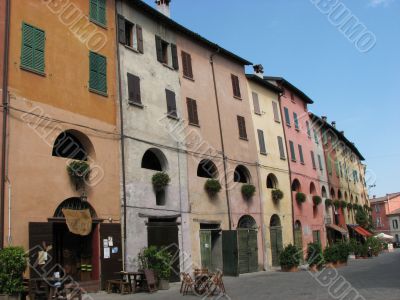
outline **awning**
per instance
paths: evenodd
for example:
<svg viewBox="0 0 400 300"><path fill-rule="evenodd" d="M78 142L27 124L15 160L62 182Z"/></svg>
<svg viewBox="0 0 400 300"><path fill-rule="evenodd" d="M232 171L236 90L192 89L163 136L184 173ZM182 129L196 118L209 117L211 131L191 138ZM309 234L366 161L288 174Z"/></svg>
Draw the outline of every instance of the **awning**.
<svg viewBox="0 0 400 300"><path fill-rule="evenodd" d="M375 236L375 237L381 240L387 241L391 241L395 238L393 236L382 233L379 234Z"/></svg>
<svg viewBox="0 0 400 300"><path fill-rule="evenodd" d="M339 232L343 235L347 235L348 233L349 232L345 229L341 227L334 224L327 224L326 227L334 230Z"/></svg>
<svg viewBox="0 0 400 300"><path fill-rule="evenodd" d="M350 226L351 228L359 234L365 237L370 237L374 235L368 231L360 226L358 225L354 225L356 226Z"/></svg>
<svg viewBox="0 0 400 300"><path fill-rule="evenodd" d="M91 233L92 229L92 220L91 215L89 209L81 210L62 209L62 211L65 217L67 226L70 232L78 235L85 236L89 235Z"/></svg>

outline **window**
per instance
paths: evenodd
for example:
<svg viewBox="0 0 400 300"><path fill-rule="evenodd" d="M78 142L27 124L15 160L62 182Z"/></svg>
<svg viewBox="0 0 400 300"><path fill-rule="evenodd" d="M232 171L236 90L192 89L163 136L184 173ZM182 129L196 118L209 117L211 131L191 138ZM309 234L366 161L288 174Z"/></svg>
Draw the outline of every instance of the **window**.
<svg viewBox="0 0 400 300"><path fill-rule="evenodd" d="M304 164L304 159L303 155L302 146L300 145L298 145L299 155L301 165L302 164Z"/></svg>
<svg viewBox="0 0 400 300"><path fill-rule="evenodd" d="M318 154L318 159L319 169L322 171L323 170L322 159L320 154Z"/></svg>
<svg viewBox="0 0 400 300"><path fill-rule="evenodd" d="M341 162L339 162L340 178L341 176L343 179L343 171Z"/></svg>
<svg viewBox="0 0 400 300"><path fill-rule="evenodd" d="M197 175L198 177L207 178L218 178L218 170L215 164L210 160L204 159L199 164L197 170Z"/></svg>
<svg viewBox="0 0 400 300"><path fill-rule="evenodd" d="M380 206L381 205L377 204L376 203L375 208L376 213L379 213L380 211Z"/></svg>
<svg viewBox="0 0 400 300"><path fill-rule="evenodd" d="M254 92L252 92L253 103L254 109L254 113L258 115L261 115L261 113L259 101L258 94Z"/></svg>
<svg viewBox="0 0 400 300"><path fill-rule="evenodd" d="M287 126L291 127L289 126L291 126L290 122L290 118L289 111L287 107L284 107L284 111L285 119Z"/></svg>
<svg viewBox="0 0 400 300"><path fill-rule="evenodd" d="M339 178L340 177L339 164L338 160L336 158L335 162L335 166L336 176Z"/></svg>
<svg viewBox="0 0 400 300"><path fill-rule="evenodd" d="M279 136L277 137L279 150L280 154L280 158L284 160L286 159L285 154L284 145L283 140L281 136Z"/></svg>
<svg viewBox="0 0 400 300"><path fill-rule="evenodd" d="M89 60L90 69L89 88L92 91L105 95L107 94L107 66L106 57L103 56L94 52L90 51Z"/></svg>
<svg viewBox="0 0 400 300"><path fill-rule="evenodd" d="M394 220L392 221L393 229L398 229L398 220Z"/></svg>
<svg viewBox="0 0 400 300"><path fill-rule="evenodd" d="M105 26L106 24L106 0L90 0L90 8L89 10L90 20L101 25Z"/></svg>
<svg viewBox="0 0 400 300"><path fill-rule="evenodd" d="M297 113L294 112L293 115L295 127L296 130L299 130L299 125Z"/></svg>
<svg viewBox="0 0 400 300"><path fill-rule="evenodd" d="M197 108L197 101L189 98L187 98L187 106L188 114L189 124L195 125L199 125L199 122Z"/></svg>
<svg viewBox="0 0 400 300"><path fill-rule="evenodd" d="M183 72L183 76L188 78L193 79L193 75L192 64L191 56L190 54L183 51L181 51L182 62Z"/></svg>
<svg viewBox="0 0 400 300"><path fill-rule="evenodd" d="M156 46L157 59L159 62L169 66L176 70L180 69L179 68L178 60L177 49L176 45L171 43L171 44L165 41L158 36L155 36Z"/></svg>
<svg viewBox="0 0 400 300"><path fill-rule="evenodd" d="M141 164L141 168L147 169L155 171L163 171L167 169L167 161L165 156L162 151L156 148L152 148L147 150L146 151L142 158Z"/></svg>
<svg viewBox="0 0 400 300"><path fill-rule="evenodd" d="M330 156L328 156L327 159L327 164L328 174L331 175L332 175L332 160Z"/></svg>
<svg viewBox="0 0 400 300"><path fill-rule="evenodd" d="M234 182L246 183L250 183L251 182L250 173L248 169L244 166L242 165L240 165L236 167L234 173Z"/></svg>
<svg viewBox="0 0 400 300"><path fill-rule="evenodd" d="M314 134L314 139L316 144L320 144L319 143L317 132L314 128L313 130Z"/></svg>
<svg viewBox="0 0 400 300"><path fill-rule="evenodd" d="M141 100L140 83L140 79L139 77L129 73L127 73L128 87L128 91L129 103L136 104L141 104Z"/></svg>
<svg viewBox="0 0 400 300"><path fill-rule="evenodd" d="M311 132L310 125L308 121L306 121L307 134L310 139L311 137Z"/></svg>
<svg viewBox="0 0 400 300"><path fill-rule="evenodd" d="M238 98L242 98L241 97L240 85L238 76L231 74L231 79L232 83L233 93L234 97Z"/></svg>
<svg viewBox="0 0 400 300"><path fill-rule="evenodd" d="M295 99L294 94L291 90L290 95L291 101L293 101L294 103Z"/></svg>
<svg viewBox="0 0 400 300"><path fill-rule="evenodd" d="M45 32L42 30L30 25L23 23L22 26L22 38L21 61L21 68L39 73L40 74L44 74L45 68Z"/></svg>
<svg viewBox="0 0 400 300"><path fill-rule="evenodd" d="M280 121L280 119L278 107L278 103L274 101L272 102L273 108L274 120L279 123Z"/></svg>
<svg viewBox="0 0 400 300"><path fill-rule="evenodd" d="M270 189L277 189L278 187L278 181L275 175L271 173L267 177L267 188Z"/></svg>
<svg viewBox="0 0 400 300"><path fill-rule="evenodd" d="M176 103L175 93L174 92L167 89L166 90L166 94L167 110L167 114L168 116L173 118L177 118Z"/></svg>
<svg viewBox="0 0 400 300"><path fill-rule="evenodd" d="M315 243L319 243L319 244L321 243L320 236L320 231L318 230L316 230L312 232L313 234L313 242Z"/></svg>
<svg viewBox="0 0 400 300"><path fill-rule="evenodd" d="M311 157L313 169L316 169L316 165L314 153L312 150L311 153L310 151Z"/></svg>
<svg viewBox="0 0 400 300"><path fill-rule="evenodd" d="M143 38L142 27L127 20L122 16L118 14L118 36L119 42L131 48L136 50L141 53L144 53Z"/></svg>
<svg viewBox="0 0 400 300"><path fill-rule="evenodd" d="M377 217L376 222L376 227L381 227L382 226L382 222L381 217Z"/></svg>
<svg viewBox="0 0 400 300"><path fill-rule="evenodd" d="M265 142L264 138L264 134L262 130L258 129L257 131L259 143L260 153L265 155L266 154L267 154Z"/></svg>
<svg viewBox="0 0 400 300"><path fill-rule="evenodd" d="M296 157L295 153L294 144L292 141L289 141L289 145L291 154L291 160L295 162L296 162Z"/></svg>
<svg viewBox="0 0 400 300"><path fill-rule="evenodd" d="M90 153L93 153L93 146L90 141L88 137L82 133L78 131L73 130L69 130L63 132L55 139L52 151L52 156L57 157L67 158L77 160L86 161Z"/></svg>
<svg viewBox="0 0 400 300"><path fill-rule="evenodd" d="M248 140L247 139L247 135L245 122L245 118L241 116L237 116L238 127L239 131L239 135L240 139Z"/></svg>

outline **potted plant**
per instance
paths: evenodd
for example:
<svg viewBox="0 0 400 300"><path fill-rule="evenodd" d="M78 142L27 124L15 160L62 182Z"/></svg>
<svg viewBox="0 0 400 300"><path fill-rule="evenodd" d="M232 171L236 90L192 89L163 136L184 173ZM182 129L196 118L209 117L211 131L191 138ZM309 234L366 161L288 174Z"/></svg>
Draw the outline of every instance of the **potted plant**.
<svg viewBox="0 0 400 300"><path fill-rule="evenodd" d="M315 194L312 198L314 206L317 206L321 204L322 202L322 198L320 196L316 195Z"/></svg>
<svg viewBox="0 0 400 300"><path fill-rule="evenodd" d="M344 242L337 244L338 254L338 260L336 264L336 267L344 266L347 265L348 259L350 252L350 245L347 243Z"/></svg>
<svg viewBox="0 0 400 300"><path fill-rule="evenodd" d="M340 206L340 201L339 200L335 200L334 199L333 204L336 210L338 210Z"/></svg>
<svg viewBox="0 0 400 300"><path fill-rule="evenodd" d="M315 272L322 267L324 263L324 259L322 249L320 243L309 243L307 249L307 261L309 265L310 271Z"/></svg>
<svg viewBox="0 0 400 300"><path fill-rule="evenodd" d="M23 281L23 274L26 268L27 264L27 258L26 260L24 249L20 247L8 247L0 250L0 299L19 300L19 294L24 290Z"/></svg>
<svg viewBox="0 0 400 300"><path fill-rule="evenodd" d="M339 252L338 248L336 244L333 244L333 245L326 247L323 253L324 258L326 262L326 267L331 268L333 268L335 264L339 261Z"/></svg>
<svg viewBox="0 0 400 300"><path fill-rule="evenodd" d="M170 178L168 174L165 172L156 172L152 177L152 183L155 191L158 192L163 191L170 182Z"/></svg>
<svg viewBox="0 0 400 300"><path fill-rule="evenodd" d="M205 183L204 187L206 191L209 195L211 197L215 197L220 191L222 187L219 181L215 179L208 179Z"/></svg>
<svg viewBox="0 0 400 300"><path fill-rule="evenodd" d="M296 200L299 205L300 205L306 201L306 195L304 193L298 192L296 194Z"/></svg>
<svg viewBox="0 0 400 300"><path fill-rule="evenodd" d="M343 210L344 209L347 207L347 202L345 200L341 200L340 202L340 206Z"/></svg>
<svg viewBox="0 0 400 300"><path fill-rule="evenodd" d="M76 190L78 190L84 187L85 183L89 178L90 172L90 166L87 162L83 161L75 161L75 160L70 162L67 166L67 171L70 178L70 179L75 186Z"/></svg>
<svg viewBox="0 0 400 300"><path fill-rule="evenodd" d="M300 253L299 249L295 246L291 244L290 244L284 248L279 257L280 264L282 271L287 272L296 272L298 271L298 267L300 263Z"/></svg>
<svg viewBox="0 0 400 300"><path fill-rule="evenodd" d="M351 209L352 211L353 205L352 203L348 203L347 205L347 209L350 211Z"/></svg>
<svg viewBox="0 0 400 300"><path fill-rule="evenodd" d="M333 201L330 199L325 199L325 206L327 207L331 207L333 205Z"/></svg>
<svg viewBox="0 0 400 300"><path fill-rule="evenodd" d="M244 198L248 200L249 199L255 194L255 190L256 190L255 186L251 184L243 184L241 188L241 191Z"/></svg>
<svg viewBox="0 0 400 300"><path fill-rule="evenodd" d="M282 199L283 199L284 195L283 191L282 191L279 189L273 189L271 192L271 194L273 201L277 202Z"/></svg>

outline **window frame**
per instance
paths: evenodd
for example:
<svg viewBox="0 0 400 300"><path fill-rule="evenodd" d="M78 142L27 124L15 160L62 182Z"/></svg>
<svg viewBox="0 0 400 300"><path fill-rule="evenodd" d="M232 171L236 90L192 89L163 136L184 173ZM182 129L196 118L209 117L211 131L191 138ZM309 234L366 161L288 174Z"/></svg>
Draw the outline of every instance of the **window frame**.
<svg viewBox="0 0 400 300"><path fill-rule="evenodd" d="M45 55L46 41L46 34L45 30L39 28L26 22L22 22L21 35L20 69L27 71L43 76L47 75L45 74L46 67L45 61L46 59ZM23 48L28 44L25 40L25 35L24 31L28 26L32 32L32 38L31 36L32 41L30 46L32 52L31 65L25 64L23 58L24 54L26 54L26 50ZM42 58L40 58L40 61L43 66L43 70L35 67L35 51L43 52ZM43 41L42 49L38 49L37 45L35 45L36 37L36 31L43 35L42 37Z"/></svg>
<svg viewBox="0 0 400 300"><path fill-rule="evenodd" d="M89 51L89 82L88 87L89 85L89 91L106 97L108 96L108 85L107 80L108 82L107 69L107 57L103 55L93 51ZM95 56L97 60L98 59L100 58L104 59L105 67L104 65L105 73L104 72L105 80L105 91L99 89L95 87L91 86L92 78L92 72L93 70L91 66L92 64L92 58L94 58ZM100 70L99 72L99 67L97 67L96 72L101 74ZM95 63L98 64L98 62Z"/></svg>
<svg viewBox="0 0 400 300"><path fill-rule="evenodd" d="M107 28L107 1L105 0L104 1L104 22L100 21L98 16L100 9L100 5L99 3L104 0L101 0L89 0L89 20L93 23L101 27L106 28ZM95 18L92 14L92 10L94 9L92 6L94 1L95 2L96 2L97 9L96 10L96 16Z"/></svg>

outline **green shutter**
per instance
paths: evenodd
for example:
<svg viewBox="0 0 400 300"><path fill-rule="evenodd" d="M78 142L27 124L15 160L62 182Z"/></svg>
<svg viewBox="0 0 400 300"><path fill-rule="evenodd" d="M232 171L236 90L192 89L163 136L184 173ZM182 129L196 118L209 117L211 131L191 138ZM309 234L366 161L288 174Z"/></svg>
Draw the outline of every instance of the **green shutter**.
<svg viewBox="0 0 400 300"><path fill-rule="evenodd" d="M107 93L107 68L106 57L90 51L89 64L90 74L89 83L89 87L91 90L105 94Z"/></svg>
<svg viewBox="0 0 400 300"><path fill-rule="evenodd" d="M45 69L45 32L42 30L30 25L23 23L22 28L22 38L21 61L21 67L30 70L40 73L44 73Z"/></svg>
<svg viewBox="0 0 400 300"><path fill-rule="evenodd" d="M90 4L89 15L91 20L96 22L102 25L106 25L106 0L90 0Z"/></svg>

